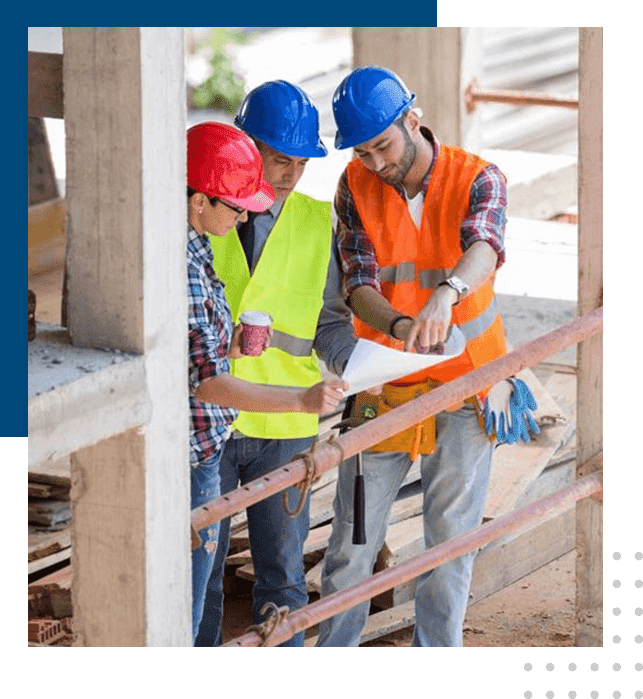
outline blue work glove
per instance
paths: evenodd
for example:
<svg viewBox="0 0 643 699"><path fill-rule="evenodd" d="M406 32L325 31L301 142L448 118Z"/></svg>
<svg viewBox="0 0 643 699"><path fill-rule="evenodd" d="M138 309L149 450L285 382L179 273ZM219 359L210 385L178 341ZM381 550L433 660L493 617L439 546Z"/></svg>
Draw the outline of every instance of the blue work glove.
<svg viewBox="0 0 643 699"><path fill-rule="evenodd" d="M485 431L489 437L493 437L500 443L514 444L519 438L528 443L531 439L530 431L535 435L539 434L540 430L531 413L537 406L536 402L527 385L520 379L511 378L502 381L492 387L484 401L483 414L483 420Z"/></svg>
<svg viewBox="0 0 643 699"><path fill-rule="evenodd" d="M531 411L536 410L537 404L533 395L525 382L520 379L514 378L507 379L514 387L510 398L513 429L516 439L520 438L524 442L528 443L531 439L530 430L534 437L540 433L540 429L534 419Z"/></svg>
<svg viewBox="0 0 643 699"><path fill-rule="evenodd" d="M484 401L483 412L483 420L485 431L490 438L495 438L500 443L514 443L516 440L511 428L512 427L511 420L512 415L511 406L511 398L513 391L513 386L509 381L503 380L491 387Z"/></svg>

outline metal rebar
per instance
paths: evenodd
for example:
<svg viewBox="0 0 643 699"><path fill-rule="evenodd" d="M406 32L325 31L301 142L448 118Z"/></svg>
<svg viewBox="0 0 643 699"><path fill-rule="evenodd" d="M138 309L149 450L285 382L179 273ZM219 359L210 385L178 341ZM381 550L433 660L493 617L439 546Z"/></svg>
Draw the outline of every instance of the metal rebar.
<svg viewBox="0 0 643 699"><path fill-rule="evenodd" d="M552 106L575 109L579 108L579 100L577 99L543 93L528 92L508 89L483 89L478 87L475 80L466 89L464 97L468 113L474 112L477 102L488 102L505 103L520 106Z"/></svg>
<svg viewBox="0 0 643 699"><path fill-rule="evenodd" d="M279 645L299 632L420 575L460 556L475 550L504 535L524 528L532 522L553 516L578 501L602 491L602 470L578 480L568 487L551 495L485 524L465 534L436 546L421 554L393 567L375 574L363 581L327 596L282 618L271 633L268 645ZM251 631L223 645L229 647L242 647L257 646L264 641L258 632Z"/></svg>
<svg viewBox="0 0 643 699"><path fill-rule="evenodd" d="M511 376L575 343L580 342L601 331L603 324L603 312L602 307L555 330L525 344L513 351L427 393L338 437L335 441L339 448L329 441L318 442L314 453L317 475L338 466L342 459L353 455L469 397L507 377ZM304 459L300 457L273 471L192 511L191 520L193 529L197 531L246 508L303 480L306 475L306 465Z"/></svg>

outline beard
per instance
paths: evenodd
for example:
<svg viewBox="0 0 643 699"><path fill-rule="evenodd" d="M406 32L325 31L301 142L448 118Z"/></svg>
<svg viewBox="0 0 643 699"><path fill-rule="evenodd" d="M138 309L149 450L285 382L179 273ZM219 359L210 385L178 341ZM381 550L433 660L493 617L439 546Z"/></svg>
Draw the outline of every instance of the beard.
<svg viewBox="0 0 643 699"><path fill-rule="evenodd" d="M400 129L403 135L404 141L404 150L400 161L395 167L392 173L385 177L380 176L383 181L390 185L398 185L402 183L408 173L416 158L417 148L411 139L405 127L402 125Z"/></svg>

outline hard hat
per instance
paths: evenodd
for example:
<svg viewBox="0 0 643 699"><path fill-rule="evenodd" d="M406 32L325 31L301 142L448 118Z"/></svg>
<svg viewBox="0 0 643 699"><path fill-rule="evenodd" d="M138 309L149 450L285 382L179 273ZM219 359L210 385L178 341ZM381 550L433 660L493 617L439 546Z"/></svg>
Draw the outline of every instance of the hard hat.
<svg viewBox="0 0 643 699"><path fill-rule="evenodd" d="M232 126L213 122L202 122L187 130L187 183L189 187L210 197L218 197L242 208L257 212L264 211L271 206L275 199L274 190L263 177L263 167L261 155L252 141L248 136Z"/></svg>
<svg viewBox="0 0 643 699"><path fill-rule="evenodd" d="M298 157L322 157L327 155L327 151L319 136L319 117L317 107L304 91L295 85L283 80L265 82L251 90L244 99L234 119L234 124L250 135L285 154Z"/></svg>
<svg viewBox="0 0 643 699"><path fill-rule="evenodd" d="M356 68L340 83L333 96L333 111L337 129L335 140L335 148L342 149L356 146L379 135L397 119L403 111L414 103L416 97L415 93L411 93L401 79L390 70L374 66Z"/></svg>

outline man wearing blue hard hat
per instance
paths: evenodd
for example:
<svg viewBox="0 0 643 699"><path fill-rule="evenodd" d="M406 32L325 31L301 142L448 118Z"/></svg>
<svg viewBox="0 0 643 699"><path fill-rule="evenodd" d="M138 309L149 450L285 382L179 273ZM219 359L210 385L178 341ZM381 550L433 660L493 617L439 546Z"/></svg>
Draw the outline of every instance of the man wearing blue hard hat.
<svg viewBox="0 0 643 699"><path fill-rule="evenodd" d="M493 289L494 274L505 258L506 182L498 167L460 148L441 143L413 109L415 97L396 74L384 68L370 66L354 69L336 89L332 102L337 129L335 143L337 149L353 148L355 156L340 177L334 202L336 231L344 273L343 295L353 312L358 336L404 351L437 352L455 323L465 336L465 348L461 355L384 386L380 397L357 394L353 419L357 422L405 403L439 385L459 377L506 353L504 332ZM493 449L500 442L528 441L538 429L530 412L537 406L524 382L514 378L501 382L431 418L372 447L362 455L365 490L365 545L352 542L354 457L340 466L332 530L322 572L322 595L327 595L355 584L372 574L376 558L384 540L392 505L411 464L420 459L425 544L427 549L471 530L482 522ZM466 554L417 578L413 646L461 646L474 554ZM369 612L368 601L321 623L317 646L357 646Z"/></svg>
<svg viewBox="0 0 643 699"><path fill-rule="evenodd" d="M275 192L276 200L268 210L258 214L248 213L248 219L227 237L211 238L215 271L225 284L225 291L235 323L246 309L268 312L273 320L270 347L260 356L231 361L231 375L256 383L306 387L319 383L321 375L317 354L323 359L328 369L340 376L357 341L351 321L351 315L342 298L337 249L332 232L330 202L318 201L295 190L310 158L323 157L328 153L320 138L318 110L307 94L297 86L281 80L266 82L248 92L233 122L256 143L262 157L264 176ZM308 604L302 548L309 531L309 493L304 496L296 486L288 489L285 503L282 492L247 508L248 529L255 574L253 590L253 623L265 621L267 604L296 610ZM240 411L220 462L221 490L223 494L276 469L310 448L319 426L318 415L300 413L261 413ZM209 582L196 646L217 646L222 643L223 585L225 561L229 547L230 519L222 521L215 563ZM303 646L303 631L282 645Z"/></svg>

